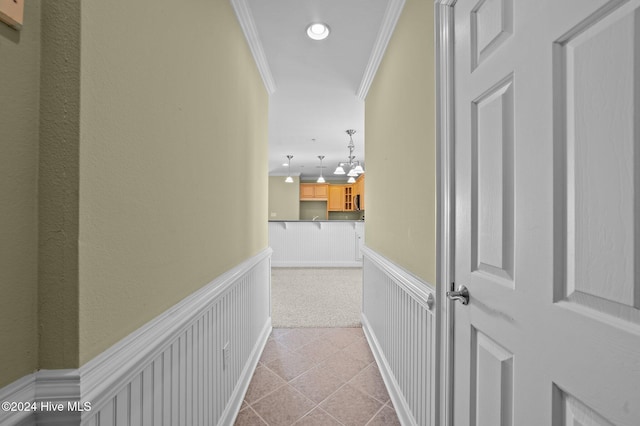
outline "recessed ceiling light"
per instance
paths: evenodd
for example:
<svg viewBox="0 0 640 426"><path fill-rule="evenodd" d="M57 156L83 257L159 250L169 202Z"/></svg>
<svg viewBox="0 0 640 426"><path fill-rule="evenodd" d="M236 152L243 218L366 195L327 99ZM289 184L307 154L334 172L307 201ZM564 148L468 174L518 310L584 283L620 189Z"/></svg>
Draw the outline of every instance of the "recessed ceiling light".
<svg viewBox="0 0 640 426"><path fill-rule="evenodd" d="M330 31L329 27L325 24L321 23L314 23L309 25L307 29L307 34L311 39L316 40L322 40L328 37Z"/></svg>

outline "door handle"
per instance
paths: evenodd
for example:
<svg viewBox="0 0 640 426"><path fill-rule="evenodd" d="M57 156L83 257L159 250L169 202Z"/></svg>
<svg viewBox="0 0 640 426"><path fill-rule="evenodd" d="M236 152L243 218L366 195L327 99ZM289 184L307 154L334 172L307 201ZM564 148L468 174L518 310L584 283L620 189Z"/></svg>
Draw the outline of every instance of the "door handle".
<svg viewBox="0 0 640 426"><path fill-rule="evenodd" d="M469 297L470 297L468 289L463 285L460 285L456 291L447 291L446 296L451 300L456 300L460 301L463 305L467 305L469 302Z"/></svg>

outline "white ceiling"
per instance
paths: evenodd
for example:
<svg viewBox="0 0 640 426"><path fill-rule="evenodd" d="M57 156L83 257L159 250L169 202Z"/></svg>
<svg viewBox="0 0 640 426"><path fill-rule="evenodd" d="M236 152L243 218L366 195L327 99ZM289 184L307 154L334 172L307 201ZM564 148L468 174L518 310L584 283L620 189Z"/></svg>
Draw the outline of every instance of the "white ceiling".
<svg viewBox="0 0 640 426"><path fill-rule="evenodd" d="M364 163L364 97L368 88L367 70L378 68L375 51L381 43L385 45L391 30L385 39L383 26L389 26L389 3L399 3L394 0L247 0L249 21L253 21L255 34L253 45L249 33L247 37L262 74L270 90L269 111L269 175L287 175L286 154L294 155L291 164L292 175L301 174L301 180L315 180L320 172L318 155L324 155L324 178L346 181L346 177L333 176L333 171L339 162L347 161L349 136L344 131L354 128L355 158ZM306 27L315 21L327 24L331 30L329 37L321 42L312 40L306 36ZM242 26L247 34L247 25L239 14Z"/></svg>

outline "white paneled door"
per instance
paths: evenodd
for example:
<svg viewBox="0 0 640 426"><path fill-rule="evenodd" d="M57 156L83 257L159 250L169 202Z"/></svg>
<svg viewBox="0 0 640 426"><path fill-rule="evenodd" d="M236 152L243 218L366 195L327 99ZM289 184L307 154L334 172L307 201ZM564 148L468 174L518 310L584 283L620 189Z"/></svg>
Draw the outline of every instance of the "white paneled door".
<svg viewBox="0 0 640 426"><path fill-rule="evenodd" d="M458 0L453 7L454 48L455 194L455 287L465 285L470 295L469 304L454 303L453 424L457 426L550 426L640 425L640 0Z"/></svg>

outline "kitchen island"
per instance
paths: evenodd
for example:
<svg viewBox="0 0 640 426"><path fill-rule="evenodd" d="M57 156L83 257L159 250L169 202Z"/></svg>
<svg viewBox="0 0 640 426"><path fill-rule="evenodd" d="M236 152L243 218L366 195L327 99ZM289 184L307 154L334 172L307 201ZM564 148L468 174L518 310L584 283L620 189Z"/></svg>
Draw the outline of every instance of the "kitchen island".
<svg viewBox="0 0 640 426"><path fill-rule="evenodd" d="M273 250L271 262L273 267L362 267L361 249L364 243L364 220L349 220L283 221L274 220L269 222L269 245Z"/></svg>

